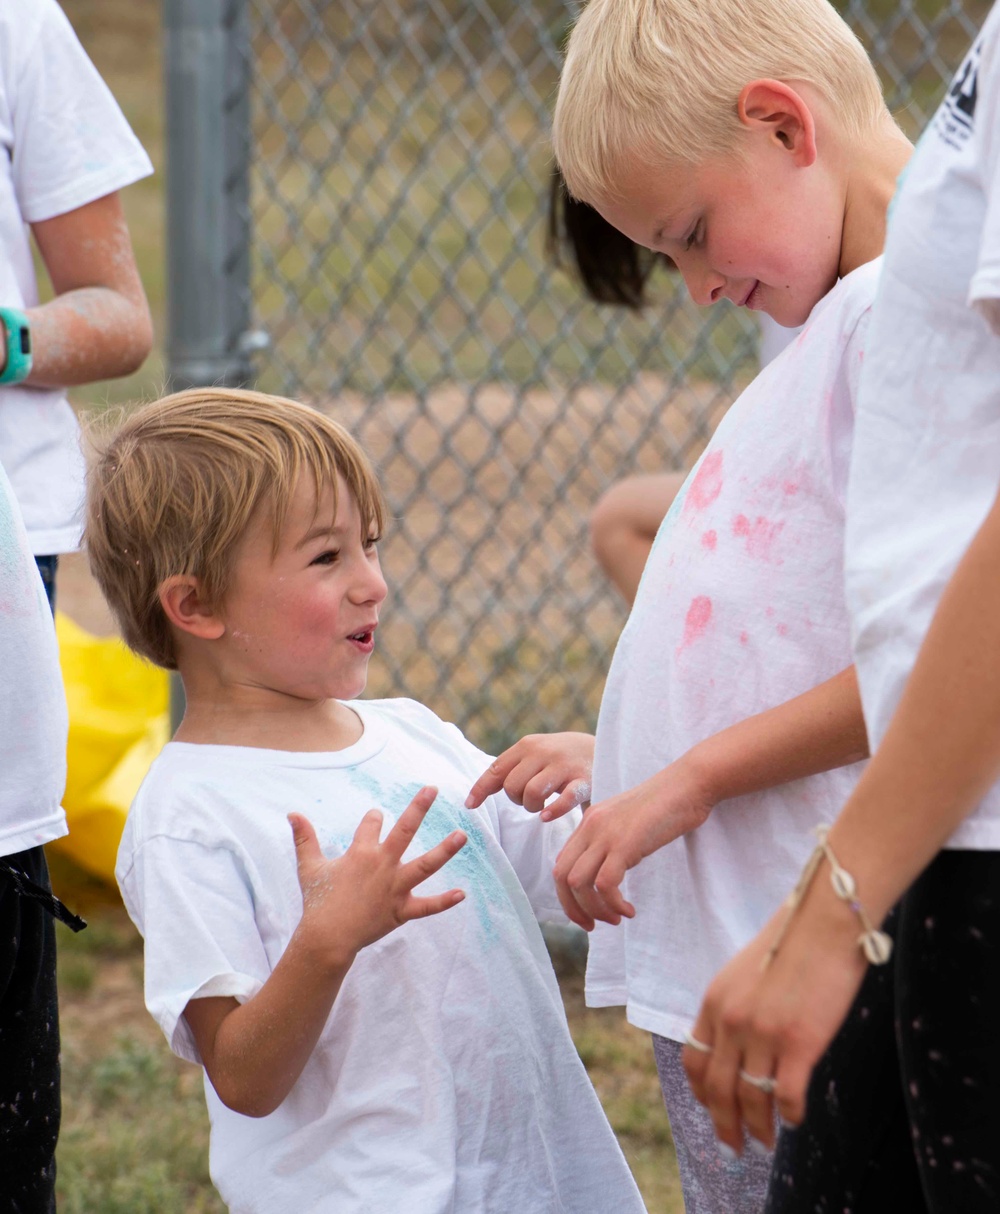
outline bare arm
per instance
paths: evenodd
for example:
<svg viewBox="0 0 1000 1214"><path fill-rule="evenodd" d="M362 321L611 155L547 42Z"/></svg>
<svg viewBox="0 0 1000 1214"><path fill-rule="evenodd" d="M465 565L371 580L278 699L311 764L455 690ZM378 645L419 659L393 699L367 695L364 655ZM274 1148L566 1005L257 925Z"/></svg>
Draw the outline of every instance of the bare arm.
<svg viewBox="0 0 1000 1214"><path fill-rule="evenodd" d="M634 788L591 807L559 857L554 874L563 908L573 921L589 931L597 918L614 924L636 912L618 889L626 871L646 856L701 825L719 802L853 763L868 756L867 739L854 669L850 667L809 691L781 705L740 722L699 743L677 761Z"/></svg>
<svg viewBox="0 0 1000 1214"><path fill-rule="evenodd" d="M998 498L946 588L883 742L828 836L839 862L856 878L859 897L878 924L1000 774L1000 502ZM711 1057L688 1051L685 1060L696 1096L709 1105L719 1136L738 1150L740 1121L765 1142L770 1141L771 1101L762 1093L737 1086L737 1067L777 1076L777 1105L783 1117L796 1124L803 1116L805 1092L812 1069L840 1026L863 978L866 962L857 946L858 920L835 896L822 869L799 909L775 959L763 975L753 960L765 950L775 928L767 929L715 978L703 1004L694 1033L716 1047Z"/></svg>
<svg viewBox="0 0 1000 1214"><path fill-rule="evenodd" d="M26 383L48 387L71 386L129 374L142 364L152 345L152 324L118 193L113 193L62 215L32 225L32 230L55 292L55 298L28 311L32 329L33 367ZM0 352L0 370L6 358L5 346Z"/></svg>
<svg viewBox="0 0 1000 1214"><path fill-rule="evenodd" d="M302 918L282 956L260 991L243 1005L228 996L190 1000L184 1012L210 1080L223 1103L246 1116L261 1117L273 1112L287 1096L315 1047L345 977L360 950L410 920L446 911L465 897L461 890L416 898L411 890L437 871L466 843L465 834L456 831L422 856L405 864L400 861L437 793L425 788L415 797L382 843L378 842L382 815L376 810L365 815L346 854L335 861L325 860L309 821L297 815L291 816L303 905Z"/></svg>

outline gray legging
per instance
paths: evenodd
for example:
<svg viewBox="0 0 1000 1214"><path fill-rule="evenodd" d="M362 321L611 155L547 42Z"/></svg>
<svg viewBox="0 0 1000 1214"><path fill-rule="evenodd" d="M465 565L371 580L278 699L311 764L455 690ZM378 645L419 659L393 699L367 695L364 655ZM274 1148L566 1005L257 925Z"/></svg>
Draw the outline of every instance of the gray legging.
<svg viewBox="0 0 1000 1214"><path fill-rule="evenodd" d="M676 1151L686 1214L762 1214L767 1193L771 1156L755 1154L745 1137L743 1154L736 1160L725 1160L719 1150L711 1120L706 1110L694 1099L681 1063L682 1043L654 1035L653 1048Z"/></svg>

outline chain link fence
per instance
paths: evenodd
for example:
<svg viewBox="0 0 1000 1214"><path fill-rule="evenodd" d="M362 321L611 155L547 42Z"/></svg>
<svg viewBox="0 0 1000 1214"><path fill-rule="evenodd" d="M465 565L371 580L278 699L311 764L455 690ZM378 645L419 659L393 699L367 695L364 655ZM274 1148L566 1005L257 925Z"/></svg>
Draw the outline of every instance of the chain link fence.
<svg viewBox="0 0 1000 1214"><path fill-rule="evenodd" d="M186 249L187 266L171 261L171 357L175 383L255 379L260 387L307 400L346 423L380 466L394 521L382 548L391 590L369 688L376 694L412 694L459 723L486 749L498 750L528 730L594 726L601 686L625 610L589 555L588 513L603 490L623 475L691 466L728 404L756 370L758 335L751 317L734 310L697 311L667 273L659 276L653 304L641 315L588 302L570 275L551 264L544 247L550 161L547 133L562 44L577 6L539 0L167 0L171 249ZM909 135L918 134L989 6L988 0L847 0L839 6L878 64L892 109Z"/></svg>

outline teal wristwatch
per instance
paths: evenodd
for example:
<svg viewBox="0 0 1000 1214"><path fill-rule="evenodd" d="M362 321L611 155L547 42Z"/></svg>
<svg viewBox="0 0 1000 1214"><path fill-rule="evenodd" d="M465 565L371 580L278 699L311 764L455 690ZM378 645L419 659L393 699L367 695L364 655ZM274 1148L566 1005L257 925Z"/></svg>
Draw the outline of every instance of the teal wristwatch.
<svg viewBox="0 0 1000 1214"><path fill-rule="evenodd" d="M0 377L0 384L15 384L21 382L27 378L32 368L32 355L30 322L27 314L18 308L0 306L0 317L5 333L6 355L6 363Z"/></svg>

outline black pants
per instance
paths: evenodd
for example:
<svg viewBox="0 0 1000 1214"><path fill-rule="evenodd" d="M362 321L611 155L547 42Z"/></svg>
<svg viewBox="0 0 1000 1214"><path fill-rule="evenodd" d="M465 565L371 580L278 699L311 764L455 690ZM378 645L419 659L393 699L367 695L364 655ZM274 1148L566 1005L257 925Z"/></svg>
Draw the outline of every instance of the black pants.
<svg viewBox="0 0 1000 1214"><path fill-rule="evenodd" d="M55 1211L55 1151L60 1122L59 1028L56 983L55 925L52 914L39 902L19 895L8 876L0 871L0 1209L7 1214L50 1214ZM3 858L22 871L31 881L48 888L48 872L42 847Z"/></svg>
<svg viewBox="0 0 1000 1214"><path fill-rule="evenodd" d="M58 565L58 555L44 555L35 557L37 567L48 599L50 608L55 613L56 576Z"/></svg>
<svg viewBox="0 0 1000 1214"><path fill-rule="evenodd" d="M897 942L890 964L871 968L843 1027L813 1074L803 1127L781 1133L775 1160L766 1214L996 1214L1000 1209L1000 852L943 851L902 899L886 926Z"/></svg>

